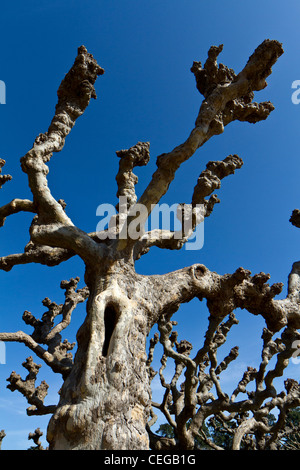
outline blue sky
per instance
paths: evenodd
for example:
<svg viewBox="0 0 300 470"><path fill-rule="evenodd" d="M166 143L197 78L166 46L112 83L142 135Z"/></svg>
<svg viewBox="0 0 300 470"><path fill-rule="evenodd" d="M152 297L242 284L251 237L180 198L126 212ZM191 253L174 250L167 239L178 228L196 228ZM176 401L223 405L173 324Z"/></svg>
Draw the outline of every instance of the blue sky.
<svg viewBox="0 0 300 470"><path fill-rule="evenodd" d="M219 60L239 72L255 48L266 38L276 39L283 43L285 53L274 67L266 89L256 95L258 101L271 100L276 108L267 121L254 125L236 122L228 126L223 134L212 139L181 168L164 201L169 203L190 202L197 178L209 160L222 159L231 154L238 154L244 161L244 166L233 176L226 178L217 194L221 200L205 223L205 239L203 248L198 251L169 252L155 249L137 264L137 271L144 274L162 273L198 262L219 273L234 272L240 265L254 272L270 272L272 282L286 282L292 263L298 260L299 231L288 222L292 210L300 206L299 167L299 153L300 107L291 103L292 81L300 79L299 2L295 0L238 2L234 0L203 2L196 0L91 0L82 3L76 0L26 1L16 0L1 5L0 29L1 45L0 79L6 83L6 105L0 105L1 157L7 161L5 171L14 177L1 191L1 206L15 197L31 197L19 160L28 151L37 135L47 130L56 104L56 91L64 75L72 65L79 46L84 44L106 71L96 82L97 98L77 122L61 153L53 156L50 165L49 183L54 196L65 199L70 217L83 230L94 231L99 220L95 212L100 203L116 203L116 188L115 177L118 167L117 150L128 148L139 141L150 141L151 160L147 167L138 168L138 195L146 187L155 168L156 156L171 149L185 140L193 126L201 101L190 68L194 60L205 61L210 45L225 44ZM83 279L83 263L79 260L73 259L59 267L20 266L7 273L0 273L1 291L0 331L14 331L25 328L21 318L23 310L29 310L39 318L43 312L41 301L46 296L59 303L63 300L60 281L78 275ZM6 389L6 379L13 369L25 376L21 364L29 354L22 345L7 344L7 364L0 366L0 429L6 429L7 436L3 443L3 449L27 449L27 434L39 426L45 431L48 418L27 418L25 398ZM254 365L259 359L262 321L242 311L230 341L241 346L240 365L234 366L237 377L245 365ZM197 301L181 308L176 317L180 324L180 338L189 339L195 346L201 344L206 322L206 308ZM9 218L0 232L1 255L22 251L28 240L28 230L31 219L29 214L20 214ZM46 379L50 385L48 404L55 403L59 377L48 372L45 365L40 372L40 380ZM84 306L74 313L74 323L65 336L71 340L84 317ZM299 366L289 365L289 375L299 379Z"/></svg>

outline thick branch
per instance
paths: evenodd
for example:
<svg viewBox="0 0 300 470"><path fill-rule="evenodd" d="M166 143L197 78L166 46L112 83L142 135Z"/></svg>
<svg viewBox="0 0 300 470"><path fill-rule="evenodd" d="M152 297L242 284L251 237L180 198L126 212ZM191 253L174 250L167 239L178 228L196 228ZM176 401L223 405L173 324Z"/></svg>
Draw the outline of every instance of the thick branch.
<svg viewBox="0 0 300 470"><path fill-rule="evenodd" d="M276 301L274 297L283 289L281 284L267 285L270 276L262 273L251 276L250 272L241 268L231 275L219 275L209 271L204 265L196 265L161 276L153 276L152 281L160 285L157 289L157 310L161 312L158 321L161 342L164 348L161 367L166 368L168 356L175 361L175 373L169 385L161 376L161 383L166 390L162 404L154 404L164 413L175 432L177 444L192 449L195 445L194 441L209 416L218 416L234 427L226 426L234 436L233 449L250 448L266 449L273 448L284 425L287 410L300 404L299 385L296 381L289 380L285 382L286 393L282 392L277 394L274 383L275 379L282 376L292 356L298 350L300 321L299 320L299 263L295 263L289 277L288 297ZM238 322L232 312L239 307L264 318L268 327L263 330L262 360L258 370L249 367L233 392L230 399L222 390L219 376L238 355L238 347L232 348L229 354L219 363L217 357L217 350L223 345L232 326ZM177 334L171 330L175 322L170 319L181 303L189 301L192 297L205 298L210 312L209 323L203 347L199 349L193 358L188 357L192 346L183 341L177 343ZM279 408L280 414L276 423L272 426L266 420L273 408ZM179 375L185 370L185 379L178 391L177 386ZM257 384L253 391L247 391L248 384L255 380ZM236 398L241 392L249 397L236 402ZM271 360L275 355L277 359L273 367L267 370ZM273 339L274 334L284 327L281 336ZM151 350L151 359L157 339L156 337ZM253 418L248 418L250 410L253 414ZM214 386L216 393L216 398L212 392ZM228 315L228 321L221 321ZM251 438L254 434L256 441Z"/></svg>
<svg viewBox="0 0 300 470"><path fill-rule="evenodd" d="M21 159L22 169L28 176L29 186L33 195L33 200L39 216L31 228L31 240L40 244L63 248L72 249L82 257L87 258L86 253L95 250L95 244L87 234L75 228L65 212L63 205L52 196L47 181L48 168L46 164L50 159L53 152L58 152L63 148L65 140L75 123L77 118L82 115L89 103L91 98L96 98L94 86L97 76L104 73L103 69L98 65L92 55L88 53L85 47L81 46L78 50L78 55L73 66L62 81L57 93L58 99L54 116L47 132L39 135L36 139L32 149Z"/></svg>
<svg viewBox="0 0 300 470"><path fill-rule="evenodd" d="M51 266L55 266L73 257L76 253L73 251L61 248L54 248L47 246L43 246L35 245L30 242L27 246L25 253L20 253L8 255L0 258L0 269L6 271L10 271L14 266L19 265L33 263L38 263L44 265Z"/></svg>
<svg viewBox="0 0 300 470"><path fill-rule="evenodd" d="M215 190L220 188L222 179L229 175L234 174L235 170L241 168L243 163L242 159L236 155L230 155L222 161L211 161L207 163L206 168L200 175L194 190L191 204L182 204L178 206L179 217L181 224L181 229L177 231L173 231L158 229L154 229L144 234L136 243L134 255L135 259L139 259L143 255L147 253L152 246L166 249L179 250L188 241L195 231L198 225L203 222L204 218L208 217L212 212L215 204L220 202L216 194L211 195ZM210 196L208 200L205 198Z"/></svg>
<svg viewBox="0 0 300 470"><path fill-rule="evenodd" d="M70 224L69 220L63 210L62 206L52 197L48 187L46 176L48 172L48 168L44 163L49 161L53 152L59 152L64 146L65 140L75 123L77 118L82 115L89 103L91 98L96 98L94 86L97 76L104 73L103 69L99 67L92 55L88 53L85 47L81 46L78 50L78 55L73 66L62 81L57 93L58 99L54 116L48 130L45 134L40 134L36 139L32 149L21 159L22 167L23 171L28 174L29 181L29 185L34 197L34 201L38 206L39 214L47 220L58 221L62 221L63 223Z"/></svg>
<svg viewBox="0 0 300 470"><path fill-rule="evenodd" d="M48 266L55 266L71 258L76 255L75 251L69 249L36 244L31 241L26 246L23 253L18 253L0 257L0 269L6 271L10 271L14 266L23 264L36 263ZM99 232L93 232L88 234L89 237L97 243L99 243Z"/></svg>
<svg viewBox="0 0 300 470"><path fill-rule="evenodd" d="M235 273L222 275L210 271L203 265L199 264L160 276L149 276L157 290L157 314L160 315L159 311L164 312L175 312L181 304L187 302L196 297L200 299L206 298L208 307L212 315L221 318L228 314L236 308L247 309L250 313L263 316L269 329L273 331L278 331L287 324L298 329L300 325L300 316L298 303L288 297L282 300L273 300L281 291L284 284L276 283L270 286L266 281L271 277L267 274L261 273L251 276L250 272L240 267Z"/></svg>
<svg viewBox="0 0 300 470"><path fill-rule="evenodd" d="M253 91L260 90L266 86L266 78L270 75L272 66L283 52L281 44L276 41L266 40L257 48L242 71L236 76L232 71L220 64L217 70L216 59L222 48L211 48L208 62L204 68L204 74L199 64L197 68L193 66L192 70L195 74L198 87L205 97L196 120L196 125L187 140L170 152L159 156L157 160L158 168L154 174L151 181L138 202L146 206L149 215L151 211L151 206L158 203L167 190L181 164L190 158L211 136L219 134L224 131L224 126L235 119L244 120L255 122L266 118L270 111L274 109L270 103L265 103L250 105L253 97ZM205 75L205 87L199 84ZM214 73L208 72L209 68L214 68ZM232 105L234 109L231 111ZM251 110L249 113L249 105Z"/></svg>

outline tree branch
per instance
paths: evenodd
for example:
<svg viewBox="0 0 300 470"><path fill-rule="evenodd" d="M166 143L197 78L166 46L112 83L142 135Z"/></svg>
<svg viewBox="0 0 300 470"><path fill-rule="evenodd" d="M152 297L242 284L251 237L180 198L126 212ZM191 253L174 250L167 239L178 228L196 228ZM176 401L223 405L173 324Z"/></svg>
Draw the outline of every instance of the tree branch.
<svg viewBox="0 0 300 470"><path fill-rule="evenodd" d="M20 212L29 212L36 213L36 208L33 202L27 199L16 199L18 198L14 199L9 203L1 207L0 208L0 226L1 228L4 224L5 220L7 216Z"/></svg>
<svg viewBox="0 0 300 470"><path fill-rule="evenodd" d="M13 371L11 375L7 380L10 384L6 387L12 391L19 390L26 398L28 402L31 406L27 410L27 415L38 415L53 414L57 406L44 406L44 400L47 395L47 391L49 387L47 383L43 380L37 388L35 385L37 375L41 366L42 365L35 364L31 356L22 364L29 372L24 381L19 375L14 372Z"/></svg>
<svg viewBox="0 0 300 470"><path fill-rule="evenodd" d="M2 169L6 162L4 159L0 158L0 190L4 184L12 179L12 176L10 175L3 175L2 173Z"/></svg>
<svg viewBox="0 0 300 470"><path fill-rule="evenodd" d="M190 267L159 276L148 276L157 292L157 309L154 315L154 322L162 314L169 312L175 312L181 304L187 302L196 297L200 299L206 298L208 307L212 315L221 319L236 308L246 309L254 315L261 315L265 320L268 328L273 332L278 331L287 324L295 328L300 328L299 302L290 296L283 299L274 300L275 296L282 292L283 283L276 283L270 286L267 282L270 278L269 274L261 273L251 276L251 272L241 268L237 269L235 273L222 275L210 271L203 265L197 264ZM294 267L293 276L297 275Z"/></svg>
<svg viewBox="0 0 300 470"><path fill-rule="evenodd" d="M77 118L82 115L89 103L91 98L96 98L94 86L97 76L103 74L104 70L98 65L92 55L88 53L85 47L81 46L78 50L78 55L73 66L62 81L57 93L58 99L54 116L47 132L37 137L32 148L21 160L22 169L28 176L29 186L33 195L33 199L38 215L31 228L31 240L36 243L73 250L86 260L89 253L94 252L90 259L94 257L97 245L86 233L76 228L66 214L62 205L52 197L47 180L48 168L46 164L50 159L53 152L58 152L63 148L65 140L75 123Z"/></svg>
<svg viewBox="0 0 300 470"><path fill-rule="evenodd" d="M204 218L208 217L212 212L215 204L220 202L216 194L211 195L216 189L220 188L222 179L231 174L234 174L235 170L241 168L243 163L242 159L236 155L230 155L222 161L211 161L207 163L206 168L200 175L194 190L191 204L182 204L177 208L180 212L181 230L174 231L155 229L145 233L138 241L135 246L134 258L138 259L143 255L147 253L152 246L154 246L165 249L178 250L188 241L195 231L198 225L204 221ZM210 196L209 200L204 199L208 196Z"/></svg>
<svg viewBox="0 0 300 470"><path fill-rule="evenodd" d="M55 266L73 257L76 253L70 250L65 249L61 248L54 248L47 246L43 246L35 245L30 242L25 249L26 251L22 253L13 254L2 257L0 257L0 269L6 271L10 271L14 266L19 265L33 263L38 263L44 265L51 266Z"/></svg>
<svg viewBox="0 0 300 470"><path fill-rule="evenodd" d="M116 152L117 156L120 158L119 169L116 179L118 187L117 196L118 198L122 197L127 199L126 206L123 210L126 213L132 205L136 204L137 198L135 191L135 186L138 181L138 177L133 172L133 168L137 166L146 166L150 158L149 150L150 142L138 142L136 145L127 150L121 150Z"/></svg>
<svg viewBox="0 0 300 470"><path fill-rule="evenodd" d="M242 71L237 75L221 63L218 68L216 60L223 47L212 47L209 52L207 61L203 69L200 62L193 64L192 71L195 75L198 88L205 98L200 108L195 127L186 141L168 153L160 155L157 159L158 168L153 175L151 180L138 202L146 207L149 215L153 206L159 202L162 197L167 191L179 167L193 155L197 149L203 145L210 137L222 133L226 125L234 120L246 120L250 122L256 122L266 118L274 108L270 103L251 103L253 98L253 92L263 89L266 85L266 79L272 72L271 68L283 52L282 45L278 41L265 40L255 51Z"/></svg>
<svg viewBox="0 0 300 470"><path fill-rule="evenodd" d="M0 341L9 342L19 342L24 344L29 348L51 368L55 372L61 373L64 378L69 374L73 365L72 354L68 352L73 349L75 343L71 344L65 339L62 343L60 333L71 323L71 315L78 304L84 302L87 298L89 293L87 287L76 290L79 278L71 278L70 281L61 281L61 288L65 290L65 300L64 304L59 305L47 298L44 299L42 304L49 309L42 315L42 320L37 320L30 312L25 311L23 315L24 322L34 328L34 332L30 335L22 331L11 333L0 333ZM62 315L62 320L54 326L54 320L58 315ZM40 344L47 344L48 350L44 349Z"/></svg>
<svg viewBox="0 0 300 470"><path fill-rule="evenodd" d="M210 272L204 265L196 265L161 276L152 277L154 282L163 281L158 291L157 299L157 311L161 311L158 320L160 340L164 348L161 367L166 368L168 358L175 360L175 375L169 384L161 380L162 385L166 390L162 404L154 405L163 411L175 432L177 445L192 449L195 445L194 441L209 416L218 416L234 423L236 427L231 428L233 439L233 449L250 448L254 445L259 449L273 448L283 427L287 410L300 404L299 384L289 379L285 384L286 392L277 393L273 381L282 375L299 344L299 292L296 288L299 284L299 263L295 263L289 278L289 286L287 299L274 300L274 297L281 291L282 285L276 284L270 286L267 282L270 276L262 273L251 276L250 272L241 268L231 275L220 275ZM217 352L224 343L232 326L238 323L233 312L237 308L247 309L250 313L263 316L268 327L263 330L262 360L258 370L249 367L229 398L222 390L219 376L238 355L238 348L234 347L222 361L218 363ZM192 297L205 298L210 312L209 323L203 347L199 349L193 358L189 357L192 345L177 341L177 334L171 330L176 322L170 320L180 303L189 301ZM266 420L273 408L279 408L280 415L276 424L272 426ZM248 392L246 387L253 379L257 382L254 391ZM185 379L178 390L177 381L184 370ZM274 367L266 370L273 356L277 358ZM236 402L236 398L241 392L249 397ZM246 436L250 433L256 435L256 443ZM151 359L157 339L156 337L151 346ZM282 329L281 336L273 339L274 334ZM253 419L248 416L250 410L253 414ZM212 392L213 386L216 392L216 398ZM228 314L228 321L223 320Z"/></svg>

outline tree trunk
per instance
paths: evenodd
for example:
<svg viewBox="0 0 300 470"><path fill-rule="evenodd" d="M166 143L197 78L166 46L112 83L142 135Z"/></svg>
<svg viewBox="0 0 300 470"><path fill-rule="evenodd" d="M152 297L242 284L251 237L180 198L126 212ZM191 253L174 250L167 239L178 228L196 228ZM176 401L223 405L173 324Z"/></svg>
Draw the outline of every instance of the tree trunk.
<svg viewBox="0 0 300 470"><path fill-rule="evenodd" d="M59 405L49 423L47 437L51 449L78 450L88 449L93 450L112 450L123 449L136 450L149 448L149 440L146 425L150 410L151 396L146 361L145 342L149 331L148 314L143 297L142 276L137 275L132 267L113 265L104 273L86 272L86 282L90 290L90 294L87 305L87 316L77 335L78 346L72 370L62 387Z"/></svg>

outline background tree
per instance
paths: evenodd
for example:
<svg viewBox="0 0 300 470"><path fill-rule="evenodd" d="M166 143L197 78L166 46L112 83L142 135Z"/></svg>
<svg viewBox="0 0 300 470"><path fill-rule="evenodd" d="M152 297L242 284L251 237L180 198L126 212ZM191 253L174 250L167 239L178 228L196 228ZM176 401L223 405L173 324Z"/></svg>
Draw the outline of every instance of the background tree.
<svg viewBox="0 0 300 470"><path fill-rule="evenodd" d="M280 432L280 438L278 444L278 449L289 450L300 450L300 411L299 407L288 410L286 417L285 424Z"/></svg>
<svg viewBox="0 0 300 470"><path fill-rule="evenodd" d="M191 225L178 240L174 231L157 229L146 232L139 230L137 239L130 236L130 228L143 228L152 210L166 193L180 166L212 137L222 133L226 125L236 120L254 123L266 119L274 107L270 102L253 103L254 92L264 89L272 67L283 51L280 42L265 40L254 52L238 75L231 69L216 62L223 46L210 48L205 65L195 61L191 69L195 76L197 88L204 97L193 129L185 142L157 158L157 167L149 184L138 198L135 192L137 178L133 172L134 167L147 165L149 158L149 142L139 142L131 148L116 153L120 160L117 178L117 197L123 197L112 226L101 232L88 233L76 227L67 214L65 202L52 196L48 183L48 165L53 153L61 151L67 136L95 94L95 79L104 72L84 46L80 47L74 64L60 85L55 113L47 132L38 135L33 146L21 160L22 171L27 175L33 200L15 199L0 209L3 226L6 217L21 211L34 213L30 229L30 240L23 253L1 257L0 268L8 271L18 264L39 263L53 267L77 255L84 261L86 287L77 289L79 278L61 282L61 287L65 292L65 303L59 305L47 298L42 301L47 310L40 321L27 310L23 315L24 322L34 329L31 334L20 331L0 334L0 340L23 342L55 372L61 374L64 380L58 405L44 406L48 386L44 381L36 387L36 379L40 367L31 356L22 365L29 371L25 380L13 372L9 379L9 388L23 393L30 405L29 414L51 414L47 437L51 449L145 449L152 448L192 449L207 417L216 416L223 422L236 421L231 448L238 450L251 433L256 449L273 448L288 410L299 405L299 386L295 380L286 380L284 392L277 393L273 380L281 376L290 358L296 351L295 341L299 339L299 263L294 263L289 279L287 298L278 300L273 299L282 291L282 284L268 285L269 275L262 273L252 275L247 269L239 268L232 274L218 275L200 263L162 275L139 275L135 269L135 262L153 247L175 250L182 248L205 217L210 216L218 199L214 191L220 187L221 181L241 167L243 162L237 155L230 155L221 161L210 161L197 179L190 205L182 204L181 209L190 214ZM217 357L218 350L224 343L231 328L237 324L235 309L245 309L264 318L262 361L258 370L249 367L230 397L222 391L219 376L239 354L236 347L220 362ZM180 305L193 299L206 300L209 313L209 324L202 347L191 358L192 344L185 340L178 341L172 317ZM162 385L166 390L162 404L151 403L150 383L154 375L151 365L153 350L159 340L163 347L162 366L159 373ZM77 334L77 349L74 360L70 352L75 345L62 340L61 333L69 324L75 307L87 299L87 315ZM160 409L174 429L174 438L168 440L152 433L149 428L155 418L151 407ZM168 357L175 361L175 373L170 383L166 382L163 373ZM151 341L148 359L146 353L146 338L156 323L159 331ZM276 406L280 411L278 421L270 426L267 417ZM1 175L2 185L12 178L8 175ZM275 367L268 369L268 363L276 356ZM254 381L254 390L247 392L247 385ZM137 214L136 208L142 206L148 210ZM290 219L297 226L297 211ZM238 395L247 393L247 398L237 399ZM206 438L206 443L218 448ZM178 381L184 373L184 382Z"/></svg>

